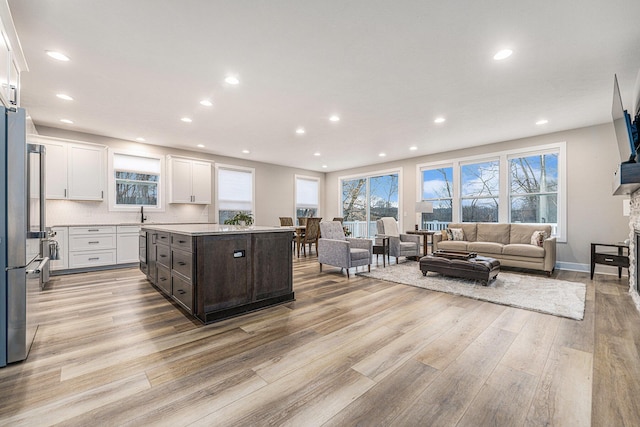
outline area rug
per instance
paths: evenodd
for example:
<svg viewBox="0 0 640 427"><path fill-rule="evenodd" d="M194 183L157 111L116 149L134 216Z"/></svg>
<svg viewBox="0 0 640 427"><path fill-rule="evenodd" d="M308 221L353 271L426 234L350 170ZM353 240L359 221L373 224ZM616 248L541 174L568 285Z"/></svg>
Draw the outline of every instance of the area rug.
<svg viewBox="0 0 640 427"><path fill-rule="evenodd" d="M362 272L356 273L359 275L421 288L463 296L480 300L539 312L577 320L582 320L584 316L585 305L586 285L582 283L565 281L542 277L512 273L501 271L495 280L484 286L483 282L449 277L432 272L424 276L419 268L419 263L411 261L384 268L378 268L369 272Z"/></svg>

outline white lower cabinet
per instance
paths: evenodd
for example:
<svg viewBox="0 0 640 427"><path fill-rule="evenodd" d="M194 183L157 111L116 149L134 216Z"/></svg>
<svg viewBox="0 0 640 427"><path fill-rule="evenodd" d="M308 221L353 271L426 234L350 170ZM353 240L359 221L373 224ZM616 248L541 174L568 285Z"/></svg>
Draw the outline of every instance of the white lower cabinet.
<svg viewBox="0 0 640 427"><path fill-rule="evenodd" d="M121 264L139 263L139 225L127 225L109 226L101 225L99 226L86 226L52 227L56 234L55 238L58 242L60 259L50 263L51 270L59 270L82 269L96 267L106 267Z"/></svg>
<svg viewBox="0 0 640 427"><path fill-rule="evenodd" d="M117 226L117 264L123 264L139 262L139 236L140 226Z"/></svg>
<svg viewBox="0 0 640 427"><path fill-rule="evenodd" d="M116 226L83 226L81 227L69 227L69 269L116 264Z"/></svg>

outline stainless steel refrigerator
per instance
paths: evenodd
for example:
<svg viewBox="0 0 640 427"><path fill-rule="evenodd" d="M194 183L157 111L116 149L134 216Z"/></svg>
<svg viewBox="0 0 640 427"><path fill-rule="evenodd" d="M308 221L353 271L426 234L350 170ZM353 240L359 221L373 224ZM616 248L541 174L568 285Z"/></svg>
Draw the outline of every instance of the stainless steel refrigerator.
<svg viewBox="0 0 640 427"><path fill-rule="evenodd" d="M35 301L42 287L42 273L48 266L48 257L43 256L42 243L47 236L45 214L45 151L43 146L26 143L25 111L21 109L0 107L0 164L3 168L0 177L0 243L0 366L26 359L37 329L37 305Z"/></svg>

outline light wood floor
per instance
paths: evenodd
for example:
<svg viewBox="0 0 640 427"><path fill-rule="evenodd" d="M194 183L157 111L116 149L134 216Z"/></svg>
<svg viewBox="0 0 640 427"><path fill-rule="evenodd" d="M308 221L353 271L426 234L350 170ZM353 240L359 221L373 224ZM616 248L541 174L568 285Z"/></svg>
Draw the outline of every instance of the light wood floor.
<svg viewBox="0 0 640 427"><path fill-rule="evenodd" d="M320 275L316 258L294 259L294 302L206 326L190 319L145 281L137 269L130 269L55 277L39 303L44 313L28 361L0 369L0 425L171 425L179 425L404 426L640 426L640 317L626 292L627 280L598 274L592 282L587 274L559 271L553 276L588 284L585 321L576 321L356 276L348 279L330 266Z"/></svg>

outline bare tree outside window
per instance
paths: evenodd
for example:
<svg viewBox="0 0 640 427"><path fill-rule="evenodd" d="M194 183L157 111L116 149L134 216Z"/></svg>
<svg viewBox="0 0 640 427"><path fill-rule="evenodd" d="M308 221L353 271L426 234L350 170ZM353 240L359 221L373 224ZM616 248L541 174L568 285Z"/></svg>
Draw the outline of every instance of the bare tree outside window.
<svg viewBox="0 0 640 427"><path fill-rule="evenodd" d="M510 221L526 223L557 223L558 211L557 197L558 187L558 153L553 153L537 155L510 159Z"/></svg>
<svg viewBox="0 0 640 427"><path fill-rule="evenodd" d="M154 174L139 173L135 172L115 171L116 197L116 205L123 205L146 206L156 206L158 203L158 186L159 176Z"/></svg>
<svg viewBox="0 0 640 427"><path fill-rule="evenodd" d="M465 165L461 165L461 188L462 222L498 222L499 205L498 201L499 193L499 160Z"/></svg>
<svg viewBox="0 0 640 427"><path fill-rule="evenodd" d="M433 213L422 213L422 227L424 230L426 222L440 222L447 223L452 221L453 180L453 167L451 167L422 170L422 200L431 201L433 204Z"/></svg>

